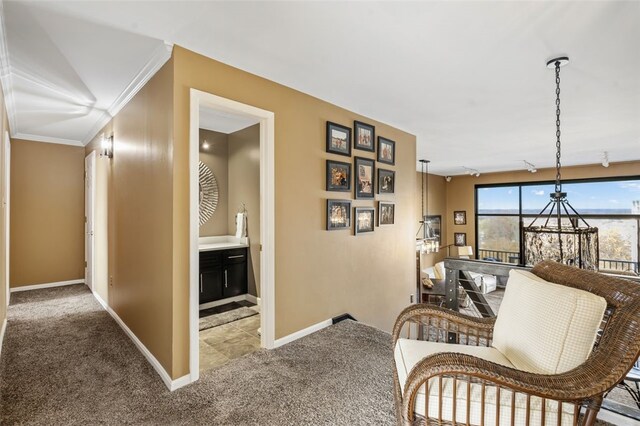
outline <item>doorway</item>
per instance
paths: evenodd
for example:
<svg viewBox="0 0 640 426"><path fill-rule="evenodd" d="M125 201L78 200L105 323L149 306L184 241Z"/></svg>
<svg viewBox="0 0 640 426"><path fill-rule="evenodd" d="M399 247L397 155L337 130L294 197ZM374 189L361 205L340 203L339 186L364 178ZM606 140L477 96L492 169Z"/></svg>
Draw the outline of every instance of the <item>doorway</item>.
<svg viewBox="0 0 640 426"><path fill-rule="evenodd" d="M4 163L4 198L3 202L4 214L5 239L4 243L5 253L5 265L6 303L8 307L10 298L10 181L11 149L10 136L8 131L6 131L4 137Z"/></svg>
<svg viewBox="0 0 640 426"><path fill-rule="evenodd" d="M259 206L260 240L259 255L260 335L260 347L267 348L274 348L275 332L274 285L275 275L275 247L274 152L274 114L268 111L191 88L189 158L190 180L190 300L189 305L190 349L190 382L198 380L200 373L199 321L201 287L199 233L199 221L200 185L199 180L201 109L205 108L218 114L252 120L259 125L259 169Z"/></svg>
<svg viewBox="0 0 640 426"><path fill-rule="evenodd" d="M95 199L96 163L96 154L93 150L85 159L85 283L91 291L94 291L95 252L95 238L94 234L95 222Z"/></svg>

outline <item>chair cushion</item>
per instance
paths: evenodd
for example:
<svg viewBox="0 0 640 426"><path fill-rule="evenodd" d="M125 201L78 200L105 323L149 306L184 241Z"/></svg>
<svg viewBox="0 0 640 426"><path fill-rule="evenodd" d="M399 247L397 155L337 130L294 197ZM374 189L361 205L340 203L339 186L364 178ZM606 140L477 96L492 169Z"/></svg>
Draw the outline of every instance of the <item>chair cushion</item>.
<svg viewBox="0 0 640 426"><path fill-rule="evenodd" d="M454 352L467 354L509 367L514 367L506 357L493 347L479 347L403 339L399 339L395 347L394 356L401 390L404 392L404 386L409 373L414 366L425 357L442 352ZM481 417L484 412L484 425L489 426L496 425L496 408L497 394L495 386L487 386L484 391L484 410L482 409L483 393L482 385L461 380L456 380L456 399L455 421L463 424L467 423L467 392L470 397L469 424L482 424ZM454 416L453 411L453 378L442 379L442 405L439 404L440 385L437 378L429 379L429 394L428 405L429 417L452 421ZM530 424L541 424L542 402L539 397L531 397L529 401L529 409L527 409L527 397L523 394L517 393L514 402L514 418L517 424L524 424L528 412ZM500 415L498 424L511 424L512 396L511 391L500 389ZM558 402L547 400L545 410L546 424L557 424ZM419 389L414 412L425 417L425 385ZM571 425L573 418L573 406L563 403L561 425Z"/></svg>
<svg viewBox="0 0 640 426"><path fill-rule="evenodd" d="M527 271L512 269L510 273L504 296L494 329L493 346L501 352L517 369L542 374L558 374L572 369L583 363L591 352L606 306L605 298L581 290L548 282Z"/></svg>

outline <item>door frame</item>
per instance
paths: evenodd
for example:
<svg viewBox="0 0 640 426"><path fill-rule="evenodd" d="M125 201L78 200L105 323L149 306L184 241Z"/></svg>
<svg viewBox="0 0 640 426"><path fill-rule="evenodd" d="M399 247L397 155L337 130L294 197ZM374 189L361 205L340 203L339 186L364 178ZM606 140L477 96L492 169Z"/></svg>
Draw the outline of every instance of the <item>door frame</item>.
<svg viewBox="0 0 640 426"><path fill-rule="evenodd" d="M10 136L8 131L5 131L4 140L4 159L5 163L4 168L4 182L5 186L4 190L5 228L5 239L4 243L5 247L5 269L6 291L6 304L9 305L10 297L10 193L11 161L10 162L11 154L11 149Z"/></svg>
<svg viewBox="0 0 640 426"><path fill-rule="evenodd" d="M260 236L261 250L260 260L261 336L261 347L273 349L275 340L275 161L275 116L273 112L262 109L191 88L190 93L189 179L190 191L190 251L189 260L190 272L189 319L190 341L190 381L195 382L199 377L199 332L198 328L199 286L198 276L199 264L198 240L199 236L199 173L199 116L200 106L227 113L253 118L259 121L260 127Z"/></svg>
<svg viewBox="0 0 640 426"><path fill-rule="evenodd" d="M93 151L85 157L85 246L85 283L93 293L94 292L95 276L95 228L96 206L96 152ZM91 176L87 176L87 164L90 164ZM94 226L92 230L87 229L90 223ZM88 256L89 250L89 243L91 246L91 257ZM89 222L89 213L91 216L91 222ZM88 271L92 271L89 277ZM92 232L90 239L89 232ZM89 199L91 204L89 207ZM87 183L90 182L90 187Z"/></svg>

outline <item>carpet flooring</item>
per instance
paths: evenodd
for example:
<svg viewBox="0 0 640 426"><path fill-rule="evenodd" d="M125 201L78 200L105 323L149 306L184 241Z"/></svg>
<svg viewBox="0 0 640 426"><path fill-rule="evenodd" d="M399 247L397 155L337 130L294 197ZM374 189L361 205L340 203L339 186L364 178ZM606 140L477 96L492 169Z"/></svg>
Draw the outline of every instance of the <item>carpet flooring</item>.
<svg viewBox="0 0 640 426"><path fill-rule="evenodd" d="M203 374L197 383L170 393L147 361L110 316L101 307L84 284L65 287L13 293L8 313L8 323L0 361L0 425L114 425L129 424L152 425L324 425L328 426L395 425L392 385L392 353L389 334L359 323L344 321L271 351L262 349Z"/></svg>
<svg viewBox="0 0 640 426"><path fill-rule="evenodd" d="M389 334L347 320L274 350L260 350L202 375L197 383L170 393L139 351L83 285L58 288L12 294L7 329L0 362L0 424L60 425L101 424L188 425L199 424L222 425L390 425L394 423L392 388L392 354Z"/></svg>
<svg viewBox="0 0 640 426"><path fill-rule="evenodd" d="M245 318L260 314L258 310L248 307L241 306L235 309L225 312L210 315L199 318L199 331L206 330L212 328Z"/></svg>

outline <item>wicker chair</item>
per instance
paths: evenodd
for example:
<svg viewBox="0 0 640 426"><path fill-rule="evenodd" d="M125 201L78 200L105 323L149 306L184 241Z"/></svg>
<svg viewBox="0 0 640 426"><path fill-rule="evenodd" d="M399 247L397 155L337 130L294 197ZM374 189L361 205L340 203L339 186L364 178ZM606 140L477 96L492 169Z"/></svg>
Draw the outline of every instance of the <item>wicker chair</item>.
<svg viewBox="0 0 640 426"><path fill-rule="evenodd" d="M534 372L535 368L517 368L508 361L495 358L503 355L495 348L494 326L499 322L508 299L506 294L498 318L475 318L435 306L421 304L409 306L399 316L392 331L396 365L394 377L396 416L399 425L448 425L452 424L493 425L594 425L604 394L624 378L640 354L640 284L558 264L548 260L535 266L531 271L543 284L563 291L577 293L601 300L602 309L594 324L593 339L587 341L583 359L575 365L567 364L555 373ZM429 355L411 360L402 353L403 348L427 344ZM406 332L409 339L413 330L418 332L419 339L409 340L400 336ZM557 298L556 311L562 312L561 298ZM524 311L528 306L518 306L517 310ZM487 355L489 350L498 354ZM526 336L534 340L538 336Z"/></svg>

